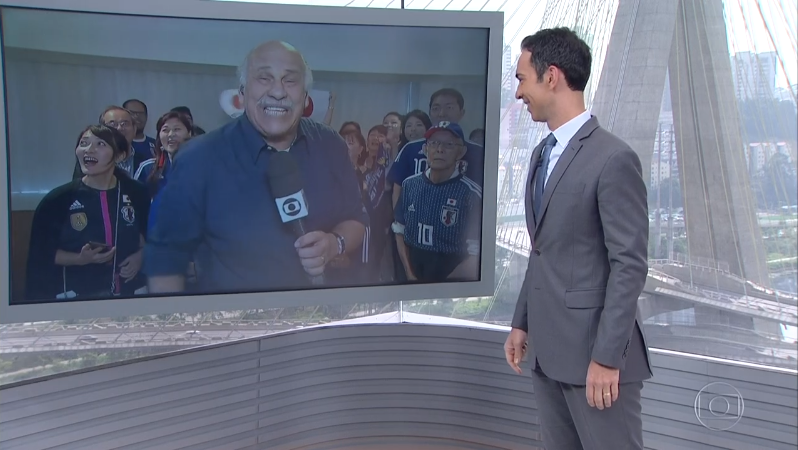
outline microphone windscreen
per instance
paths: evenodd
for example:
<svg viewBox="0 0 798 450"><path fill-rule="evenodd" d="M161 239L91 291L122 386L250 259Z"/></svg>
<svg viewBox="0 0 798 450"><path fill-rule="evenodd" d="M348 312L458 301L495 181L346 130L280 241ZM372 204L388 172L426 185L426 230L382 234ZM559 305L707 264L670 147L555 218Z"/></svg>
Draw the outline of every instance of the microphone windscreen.
<svg viewBox="0 0 798 450"><path fill-rule="evenodd" d="M273 195L276 198L286 197L297 193L303 190L303 181L301 173L297 164L292 154L288 151L280 151L271 154L267 174L268 182Z"/></svg>

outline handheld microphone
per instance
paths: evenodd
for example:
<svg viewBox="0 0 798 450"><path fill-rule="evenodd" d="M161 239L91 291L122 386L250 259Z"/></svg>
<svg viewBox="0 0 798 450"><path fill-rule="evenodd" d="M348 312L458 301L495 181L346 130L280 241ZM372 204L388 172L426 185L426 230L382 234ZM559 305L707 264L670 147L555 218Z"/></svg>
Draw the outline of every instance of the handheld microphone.
<svg viewBox="0 0 798 450"><path fill-rule="evenodd" d="M298 238L308 233L304 219L308 216L308 206L304 195L302 175L294 158L288 151L271 153L267 174L268 182L276 204L279 215L283 224L290 227L294 235ZM324 284L324 274L310 278L313 285L318 285Z"/></svg>

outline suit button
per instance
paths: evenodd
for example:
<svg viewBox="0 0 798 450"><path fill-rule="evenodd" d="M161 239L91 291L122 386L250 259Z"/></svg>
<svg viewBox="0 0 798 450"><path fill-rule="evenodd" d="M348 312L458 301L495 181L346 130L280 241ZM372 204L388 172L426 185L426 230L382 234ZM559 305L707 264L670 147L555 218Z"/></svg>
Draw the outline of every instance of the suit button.
<svg viewBox="0 0 798 450"><path fill-rule="evenodd" d="M535 255L540 256L541 254L541 252L537 249L535 249L534 252Z"/></svg>

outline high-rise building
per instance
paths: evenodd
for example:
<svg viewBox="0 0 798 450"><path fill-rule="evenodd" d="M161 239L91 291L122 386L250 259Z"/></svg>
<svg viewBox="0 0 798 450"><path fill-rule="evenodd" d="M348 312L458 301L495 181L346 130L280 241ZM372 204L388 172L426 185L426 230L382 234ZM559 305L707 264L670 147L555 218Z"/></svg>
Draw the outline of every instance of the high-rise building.
<svg viewBox="0 0 798 450"><path fill-rule="evenodd" d="M503 80L502 87L505 89L513 89L512 81L515 77L514 76L514 70L515 70L513 57L512 52L512 46L506 45L503 52L502 64L502 68Z"/></svg>
<svg viewBox="0 0 798 450"><path fill-rule="evenodd" d="M746 100L764 98L773 98L775 89L777 54L773 52L754 53L750 52L739 52L732 56L732 72L736 97L740 100Z"/></svg>
<svg viewBox="0 0 798 450"><path fill-rule="evenodd" d="M504 47L502 62L502 107L507 106L513 102L517 83L515 76L515 63L516 59L513 56L512 47L508 45Z"/></svg>

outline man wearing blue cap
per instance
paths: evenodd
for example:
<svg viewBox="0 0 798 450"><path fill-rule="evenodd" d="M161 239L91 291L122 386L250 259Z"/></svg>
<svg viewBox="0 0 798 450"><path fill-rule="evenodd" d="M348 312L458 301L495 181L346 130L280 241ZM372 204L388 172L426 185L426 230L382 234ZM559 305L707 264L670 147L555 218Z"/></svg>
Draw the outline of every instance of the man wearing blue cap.
<svg viewBox="0 0 798 450"><path fill-rule="evenodd" d="M460 161L467 151L466 142L462 128L456 123L443 121L429 129L425 135L423 151L428 163L427 170L404 179L395 210L395 221L392 228L395 233L399 254L409 279L424 282L439 282L447 280L471 281L478 280L481 227L482 193L480 186L459 170Z"/></svg>

